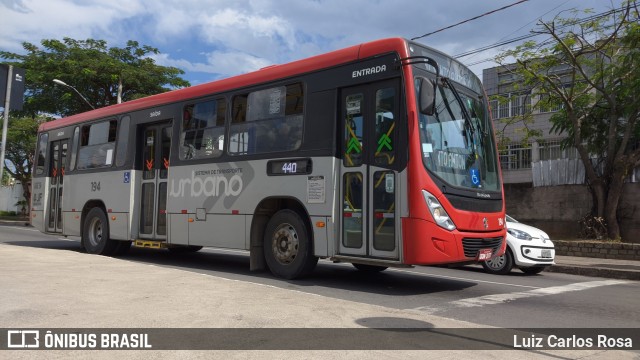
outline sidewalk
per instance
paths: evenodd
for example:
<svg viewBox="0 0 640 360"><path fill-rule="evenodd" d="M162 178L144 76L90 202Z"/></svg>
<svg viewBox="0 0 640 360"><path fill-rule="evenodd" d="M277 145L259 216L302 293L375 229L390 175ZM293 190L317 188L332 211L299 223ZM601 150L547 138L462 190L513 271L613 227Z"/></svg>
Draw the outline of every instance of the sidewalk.
<svg viewBox="0 0 640 360"><path fill-rule="evenodd" d="M564 256L556 255L555 260L556 264L546 269L545 271L597 277L620 279L640 280L640 261L628 260L608 259L588 257L584 257Z"/></svg>

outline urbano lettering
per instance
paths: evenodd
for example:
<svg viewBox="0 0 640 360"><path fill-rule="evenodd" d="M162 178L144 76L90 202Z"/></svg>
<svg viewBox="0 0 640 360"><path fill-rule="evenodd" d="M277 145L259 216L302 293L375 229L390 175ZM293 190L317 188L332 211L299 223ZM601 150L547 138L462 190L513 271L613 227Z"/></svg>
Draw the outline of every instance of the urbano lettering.
<svg viewBox="0 0 640 360"><path fill-rule="evenodd" d="M243 191L243 181L241 176L236 174L228 178L222 175L218 175L202 177L196 177L195 171L189 179L181 179L177 181L171 180L171 186L170 197L184 197L185 195L193 197L206 196L211 197L215 197L223 195L228 196L237 196Z"/></svg>

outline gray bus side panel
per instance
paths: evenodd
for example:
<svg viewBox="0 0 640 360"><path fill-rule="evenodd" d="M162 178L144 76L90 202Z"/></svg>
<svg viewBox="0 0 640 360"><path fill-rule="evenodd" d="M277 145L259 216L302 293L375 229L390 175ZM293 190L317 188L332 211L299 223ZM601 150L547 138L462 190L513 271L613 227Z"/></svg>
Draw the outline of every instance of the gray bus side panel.
<svg viewBox="0 0 640 360"><path fill-rule="evenodd" d="M79 172L65 176L63 203L63 214L65 214L64 231L65 235L80 235L82 210L89 200L99 200L103 202L107 211L111 210L107 215L110 227L110 238L118 240L129 240L129 209L131 193L131 184L124 181L124 170L122 171L115 171L84 173Z"/></svg>
<svg viewBox="0 0 640 360"><path fill-rule="evenodd" d="M245 162L203 164L191 166L175 166L170 169L169 180L169 196L167 207L171 222L170 243L184 244L184 225L185 217L176 215L185 212L190 215L186 218L188 225L188 244L194 245L242 249L250 249L250 231L253 215L260 202L269 197L291 198L297 200L306 210L311 220L321 219L325 221L331 217L333 204L333 157L313 158L313 170L311 174L299 175L273 176L267 175L267 160L243 161ZM329 246L328 243L327 228L317 228L312 221L316 243L314 249L319 256L327 256ZM315 199L309 200L309 177L324 180L322 201ZM196 212L207 214L204 219L196 220Z"/></svg>

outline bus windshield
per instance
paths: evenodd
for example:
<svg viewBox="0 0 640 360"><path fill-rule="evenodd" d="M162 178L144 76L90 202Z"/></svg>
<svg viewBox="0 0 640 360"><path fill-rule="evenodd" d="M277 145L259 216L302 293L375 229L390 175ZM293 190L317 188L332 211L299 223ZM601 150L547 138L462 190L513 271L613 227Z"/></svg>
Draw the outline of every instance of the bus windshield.
<svg viewBox="0 0 640 360"><path fill-rule="evenodd" d="M453 187L489 191L500 191L499 187L497 161L494 142L485 103L475 96L470 96L462 92L456 92L450 80L438 84L435 93L435 110L433 115L426 115L418 111L422 154L424 163L429 172ZM420 79L416 78L416 91L420 89L419 83ZM454 96L459 94L459 100Z"/></svg>

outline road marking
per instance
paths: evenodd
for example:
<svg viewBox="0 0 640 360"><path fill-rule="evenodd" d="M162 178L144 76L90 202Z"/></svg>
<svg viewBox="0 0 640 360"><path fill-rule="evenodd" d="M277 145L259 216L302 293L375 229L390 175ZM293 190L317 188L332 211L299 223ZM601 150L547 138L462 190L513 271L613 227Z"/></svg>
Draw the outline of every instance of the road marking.
<svg viewBox="0 0 640 360"><path fill-rule="evenodd" d="M518 287L528 288L535 289L541 289L540 287L515 284L498 282L482 280L468 278L439 275L406 270L392 269L392 271L420 275L424 276L441 278L457 280L472 282L485 283L499 285Z"/></svg>
<svg viewBox="0 0 640 360"><path fill-rule="evenodd" d="M14 229L23 230L39 232L40 231L31 227L23 226L7 225L5 226L10 227Z"/></svg>
<svg viewBox="0 0 640 360"><path fill-rule="evenodd" d="M588 282L576 283L561 286L557 286L526 291L501 294L492 294L479 297L463 299L454 301L438 306L426 306L413 309L432 314L431 313L458 308L469 308L500 304L520 299L527 298L561 294L569 292L580 291L598 287L624 284L632 282L625 280L604 280Z"/></svg>

